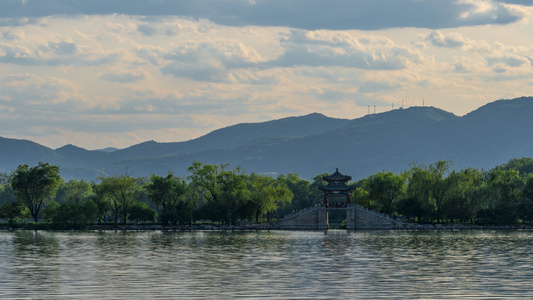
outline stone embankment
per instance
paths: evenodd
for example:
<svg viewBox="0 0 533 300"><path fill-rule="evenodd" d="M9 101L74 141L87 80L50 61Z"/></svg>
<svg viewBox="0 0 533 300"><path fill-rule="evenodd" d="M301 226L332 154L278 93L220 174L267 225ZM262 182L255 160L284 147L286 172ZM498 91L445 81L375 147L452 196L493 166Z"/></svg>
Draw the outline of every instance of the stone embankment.
<svg viewBox="0 0 533 300"><path fill-rule="evenodd" d="M239 225L204 225L200 224L194 225L169 225L165 226L161 225L129 225L107 226L91 225L82 230L109 231L121 230L132 231L246 231L269 230L323 230L321 229L307 229L292 227L294 228L283 228L278 222L272 223L255 224ZM526 224L504 225L489 225L467 224L424 224L401 222L396 222L393 226L381 229L388 230L418 230L422 231L427 230L511 230L533 230L533 225ZM366 228L366 230L375 230L380 228ZM358 230L365 230L365 228L355 229Z"/></svg>
<svg viewBox="0 0 533 300"><path fill-rule="evenodd" d="M84 228L84 230L107 231L123 230L130 231L194 231L202 230L205 231L216 231L239 230L244 231L248 230L252 231L257 230L275 230L280 228L276 224L264 223L262 224L227 225L198 224L190 225L164 225L156 224L152 225L148 224L139 224L141 225L130 224L113 226L103 225L91 225Z"/></svg>
<svg viewBox="0 0 533 300"><path fill-rule="evenodd" d="M501 225L493 225L487 224L483 225L477 224L427 224L409 223L403 222L393 229L398 230L510 230L533 230L533 225L529 224L523 224Z"/></svg>

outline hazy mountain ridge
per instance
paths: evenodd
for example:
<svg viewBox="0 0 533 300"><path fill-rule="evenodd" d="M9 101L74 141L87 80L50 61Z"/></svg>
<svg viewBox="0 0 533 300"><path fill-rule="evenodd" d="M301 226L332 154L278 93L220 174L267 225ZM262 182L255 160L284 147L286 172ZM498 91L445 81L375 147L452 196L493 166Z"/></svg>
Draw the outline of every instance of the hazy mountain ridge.
<svg viewBox="0 0 533 300"><path fill-rule="evenodd" d="M100 175L108 175L126 173L135 176L148 176L153 173L163 175L170 171L186 177L188 168L195 160L216 164L229 163L231 167L241 166L248 172L279 174L296 173L307 178L339 168L357 180L383 170L398 172L408 169L412 163L432 163L440 159L451 160L457 169L471 167L488 169L514 158L533 156L533 133L529 130L533 124L533 97L524 97L512 100L499 100L488 104L462 117L431 107L413 107L374 114L351 120L330 118L316 113L299 117L292 117L260 123L244 123L219 129L196 139L184 142L168 143L147 142L110 152L96 150L90 151L69 144L54 150L29 141L0 138L0 167L5 171L14 170L18 164L26 163L34 166L39 160L59 165L64 179L75 178L93 179Z"/></svg>
<svg viewBox="0 0 533 300"><path fill-rule="evenodd" d="M58 155L51 149L31 141L25 140L4 138L0 137L0 170L3 172L9 172L17 168L18 165L22 164L35 165L40 161L53 162L59 161Z"/></svg>
<svg viewBox="0 0 533 300"><path fill-rule="evenodd" d="M145 157L157 157L161 156L192 153L210 150L223 149L233 149L250 142L266 137L299 137L308 135L312 132L324 132L342 126L351 120L341 119L329 118L321 114L314 113L299 117L291 117L259 123L242 123L215 130L203 136L189 141L168 143L159 143L154 141L150 141L135 145L128 148L112 152L111 157L114 159L129 159Z"/></svg>

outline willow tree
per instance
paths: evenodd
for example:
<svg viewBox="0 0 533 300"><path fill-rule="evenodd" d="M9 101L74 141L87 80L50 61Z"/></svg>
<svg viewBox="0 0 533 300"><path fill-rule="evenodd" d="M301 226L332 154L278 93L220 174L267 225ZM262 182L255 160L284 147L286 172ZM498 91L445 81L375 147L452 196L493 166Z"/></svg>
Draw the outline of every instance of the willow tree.
<svg viewBox="0 0 533 300"><path fill-rule="evenodd" d="M164 222L169 221L176 223L180 218L180 216L188 215L189 221L192 217L192 213L188 214L179 210L186 210L190 213L191 209L187 209L186 204L181 202L182 197L187 191L187 184L185 180L175 176L171 172L165 177L153 174L150 179L150 181L145 186L148 196L152 202L162 208L162 213L161 218Z"/></svg>
<svg viewBox="0 0 533 300"><path fill-rule="evenodd" d="M400 206L403 207L402 211L409 211L420 219L428 221L435 218L440 222L443 216L443 206L446 194L450 187L450 181L446 179L446 175L451 166L451 162L442 160L426 167L414 166L407 172L408 179L407 196ZM409 208L409 206L416 206L416 209Z"/></svg>
<svg viewBox="0 0 533 300"><path fill-rule="evenodd" d="M201 212L205 218L212 220L221 221L230 224L234 221L240 218L246 217L250 193L247 188L246 183L247 177L241 168L236 168L232 170L227 169L228 164L219 166L195 161L188 171L192 174L187 177L191 180L190 184L199 188L199 192L203 198L203 205L201 208Z"/></svg>
<svg viewBox="0 0 533 300"><path fill-rule="evenodd" d="M283 183L277 180L267 176L252 173L248 179L248 188L251 193L251 203L254 209L256 223L259 223L259 217L264 214L267 214L268 218L268 222L270 222L270 213L278 209L279 206L289 204L294 196L290 189Z"/></svg>
<svg viewBox="0 0 533 300"><path fill-rule="evenodd" d="M363 185L368 192L368 197L372 199L382 213L390 214L394 212L394 201L396 200L404 194L406 189L406 178L402 175L397 175L391 172L386 173L384 172L379 172L365 180Z"/></svg>
<svg viewBox="0 0 533 300"><path fill-rule="evenodd" d="M17 200L26 206L29 210L35 222L38 222L38 216L44 202L52 196L59 186L61 179L59 173L59 167L45 163L39 162L38 166L30 167L27 164L18 166L11 180L11 185Z"/></svg>
<svg viewBox="0 0 533 300"><path fill-rule="evenodd" d="M108 197L111 201L113 208L115 225L117 224L119 212L122 211L123 215L123 222L127 223L128 209L135 203L135 192L138 187L136 178L124 175L119 176L115 175L110 177L100 177L101 181L97 188L98 197Z"/></svg>

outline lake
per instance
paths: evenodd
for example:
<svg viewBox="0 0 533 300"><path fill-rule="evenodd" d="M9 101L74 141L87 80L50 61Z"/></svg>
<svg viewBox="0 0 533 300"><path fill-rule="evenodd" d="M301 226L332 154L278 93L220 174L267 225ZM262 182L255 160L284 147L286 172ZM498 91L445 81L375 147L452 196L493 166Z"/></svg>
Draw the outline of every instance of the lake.
<svg viewBox="0 0 533 300"><path fill-rule="evenodd" d="M0 232L0 299L233 299L237 298L292 299L510 299L533 298L533 231L372 231L350 232L333 230L327 233L307 231L270 231L236 232L212 231L175 232L154 231L134 232L96 232L6 231Z"/></svg>

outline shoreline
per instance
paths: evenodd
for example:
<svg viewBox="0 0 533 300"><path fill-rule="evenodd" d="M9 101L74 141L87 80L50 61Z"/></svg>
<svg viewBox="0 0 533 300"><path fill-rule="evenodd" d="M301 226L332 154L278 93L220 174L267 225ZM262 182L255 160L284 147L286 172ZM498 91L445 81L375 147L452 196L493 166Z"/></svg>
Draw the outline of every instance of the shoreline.
<svg viewBox="0 0 533 300"><path fill-rule="evenodd" d="M269 231L273 230L286 231L324 231L325 229L308 230L296 229L283 229L277 224L266 223L260 224L232 225L218 225L206 224L184 225L139 224L124 224L120 225L108 224L94 224L83 226L61 227L56 225L43 223L44 224L26 224L30 226L21 225L20 227L1 226L0 231ZM450 231L473 230L533 230L533 224L494 225L464 224L428 224L402 223L390 228L372 228L353 230L349 230L338 228L330 228L327 230L343 230L351 232L364 231Z"/></svg>

